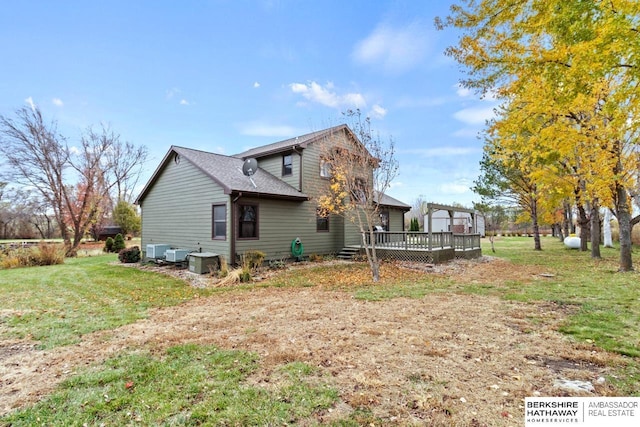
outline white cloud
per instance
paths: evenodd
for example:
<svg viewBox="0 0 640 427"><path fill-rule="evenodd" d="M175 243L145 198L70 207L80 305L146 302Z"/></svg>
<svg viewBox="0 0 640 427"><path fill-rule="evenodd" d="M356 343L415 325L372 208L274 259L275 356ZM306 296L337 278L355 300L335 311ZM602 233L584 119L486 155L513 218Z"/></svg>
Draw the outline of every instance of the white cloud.
<svg viewBox="0 0 640 427"><path fill-rule="evenodd" d="M440 185L439 188L440 192L446 194L462 194L466 193L471 192L470 188L471 184L465 181L458 182L446 183Z"/></svg>
<svg viewBox="0 0 640 427"><path fill-rule="evenodd" d="M300 83L293 83L289 85L289 86L294 93L303 93L307 91L307 85Z"/></svg>
<svg viewBox="0 0 640 427"><path fill-rule="evenodd" d="M369 114L370 117L377 119L381 119L385 117L387 113L387 110L378 104L374 104L376 105L373 105Z"/></svg>
<svg viewBox="0 0 640 427"><path fill-rule="evenodd" d="M181 105L190 105L190 103L185 99L181 99L179 103Z"/></svg>
<svg viewBox="0 0 640 427"><path fill-rule="evenodd" d="M340 108L344 107L357 108L361 108L366 106L366 101L363 95L359 93L348 93L341 95L333 91L334 87L333 83L329 82L324 87L314 81L307 84L299 83L291 83L289 86L293 92L301 95L306 99L313 102L333 108Z"/></svg>
<svg viewBox="0 0 640 427"><path fill-rule="evenodd" d="M35 103L34 102L32 97L31 96L27 98L26 97L25 101L30 107L31 109L35 111L36 107Z"/></svg>
<svg viewBox="0 0 640 427"><path fill-rule="evenodd" d="M453 115L455 119L466 124L473 125L478 125L485 124L486 121L494 117L494 106L489 107L467 108L458 111Z"/></svg>
<svg viewBox="0 0 640 427"><path fill-rule="evenodd" d="M382 65L387 71L400 72L410 69L421 61L427 53L428 41L424 25L414 22L404 27L398 28L392 28L386 25L380 25L365 39L357 43L352 54L356 62L368 65Z"/></svg>
<svg viewBox="0 0 640 427"><path fill-rule="evenodd" d="M256 121L258 122L252 122L241 124L239 126L240 133L244 135L253 136L276 137L288 137L297 134L298 130L290 126L284 125L275 125Z"/></svg>
<svg viewBox="0 0 640 427"><path fill-rule="evenodd" d="M457 95L460 97L466 98L471 96L472 95L472 91L470 89L466 88L460 84L456 84L458 85L455 85Z"/></svg>
<svg viewBox="0 0 640 427"><path fill-rule="evenodd" d="M255 88L259 88L261 86L259 82L258 83L257 81L253 83L253 87Z"/></svg>
<svg viewBox="0 0 640 427"><path fill-rule="evenodd" d="M63 101L59 98L54 98L53 97L52 102L55 106L62 107L64 105Z"/></svg>

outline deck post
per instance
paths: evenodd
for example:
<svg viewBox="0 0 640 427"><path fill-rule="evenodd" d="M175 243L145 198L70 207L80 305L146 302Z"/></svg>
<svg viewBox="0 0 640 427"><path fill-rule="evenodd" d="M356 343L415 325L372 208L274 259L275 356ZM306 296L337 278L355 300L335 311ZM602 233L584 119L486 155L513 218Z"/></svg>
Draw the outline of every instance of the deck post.
<svg viewBox="0 0 640 427"><path fill-rule="evenodd" d="M432 211L431 207L428 207L428 247L429 251L432 251L433 247L432 240Z"/></svg>

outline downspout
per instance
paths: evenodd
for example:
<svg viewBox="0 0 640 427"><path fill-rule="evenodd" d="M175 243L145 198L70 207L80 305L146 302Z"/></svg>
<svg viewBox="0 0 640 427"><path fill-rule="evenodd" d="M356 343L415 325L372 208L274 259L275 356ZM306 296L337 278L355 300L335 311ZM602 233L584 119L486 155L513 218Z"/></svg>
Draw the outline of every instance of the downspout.
<svg viewBox="0 0 640 427"><path fill-rule="evenodd" d="M304 191L302 190L303 186L302 184L303 174L303 168L302 151L297 150L298 146L293 146L292 151L299 155L299 180L298 191L300 192Z"/></svg>

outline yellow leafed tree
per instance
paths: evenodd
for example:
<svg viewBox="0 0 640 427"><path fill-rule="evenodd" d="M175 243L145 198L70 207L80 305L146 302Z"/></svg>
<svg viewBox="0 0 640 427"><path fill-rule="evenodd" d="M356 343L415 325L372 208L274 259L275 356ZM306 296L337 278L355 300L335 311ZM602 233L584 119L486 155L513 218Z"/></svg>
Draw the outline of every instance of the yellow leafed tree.
<svg viewBox="0 0 640 427"><path fill-rule="evenodd" d="M501 142L527 159L528 175L537 185L537 189L558 190L573 199L580 214L583 233L589 226L593 235L599 232L599 206L614 209L620 228L620 271L633 270L631 255L631 226L640 219L631 219L629 193L637 187L637 140L640 122L638 114L640 39L639 35L640 3L635 0L608 2L593 0L528 0L517 2L505 0L464 1L452 6L450 16L436 23L442 27L453 26L465 32L457 45L446 51L465 67L469 77L462 84L483 93L493 93L503 101L506 114L497 118L493 126L500 136ZM599 256L598 241L592 240L592 255ZM547 198L541 202L550 205L558 201ZM526 139L510 137L525 132Z"/></svg>
<svg viewBox="0 0 640 427"><path fill-rule="evenodd" d="M322 157L330 166L330 182L326 190L317 200L321 215L338 214L357 226L362 237L362 242L374 281L380 280L380 268L375 246L375 227L380 223L380 210L378 202L387 190L398 171L398 163L395 157L394 141L390 139L387 145L372 130L369 117L362 119L360 111L346 111L345 115L351 120L351 127L356 138L346 144L337 144L338 139L330 136L325 142Z"/></svg>

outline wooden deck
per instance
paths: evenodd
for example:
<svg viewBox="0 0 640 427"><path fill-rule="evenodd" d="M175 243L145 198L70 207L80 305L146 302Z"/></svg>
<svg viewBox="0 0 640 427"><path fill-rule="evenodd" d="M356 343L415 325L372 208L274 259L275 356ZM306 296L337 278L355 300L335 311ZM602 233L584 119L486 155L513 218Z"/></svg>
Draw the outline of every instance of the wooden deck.
<svg viewBox="0 0 640 427"><path fill-rule="evenodd" d="M458 258L470 259L482 256L480 238L480 234L455 234L451 232L376 232L374 241L377 256L382 259L389 259L405 261L415 261L431 263L439 263ZM370 235L366 234L365 239L367 246L371 245Z"/></svg>

